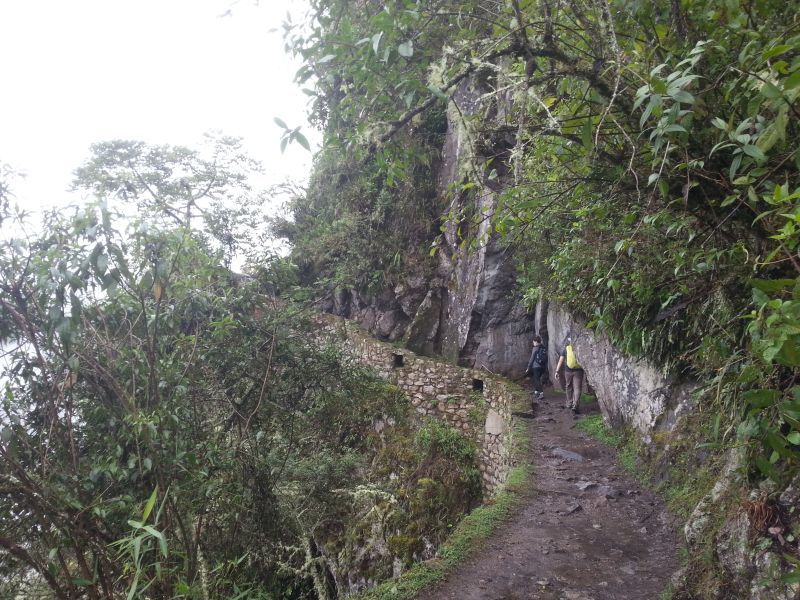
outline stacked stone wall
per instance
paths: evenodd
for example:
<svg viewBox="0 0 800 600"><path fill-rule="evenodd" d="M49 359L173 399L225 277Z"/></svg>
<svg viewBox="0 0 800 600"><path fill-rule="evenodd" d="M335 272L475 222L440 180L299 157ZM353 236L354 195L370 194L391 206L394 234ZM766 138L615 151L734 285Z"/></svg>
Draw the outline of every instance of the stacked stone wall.
<svg viewBox="0 0 800 600"><path fill-rule="evenodd" d="M475 441L479 449L479 463L485 495L490 495L506 481L512 462L513 429L511 428L513 392L509 384L487 372L463 368L418 355L408 350L375 339L351 321L329 315L319 315L318 322L324 339L335 342L337 346L363 364L372 368L382 377L402 389L419 415L443 421Z"/></svg>

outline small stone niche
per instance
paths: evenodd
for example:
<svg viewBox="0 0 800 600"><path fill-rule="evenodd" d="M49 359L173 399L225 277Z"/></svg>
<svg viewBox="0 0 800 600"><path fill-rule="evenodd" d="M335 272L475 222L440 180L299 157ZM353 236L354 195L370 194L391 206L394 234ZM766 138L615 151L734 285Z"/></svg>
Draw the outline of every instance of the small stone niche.
<svg viewBox="0 0 800 600"><path fill-rule="evenodd" d="M484 387L484 383L482 379L473 378L472 381L472 391L477 392L483 393Z"/></svg>
<svg viewBox="0 0 800 600"><path fill-rule="evenodd" d="M392 367L395 368L400 368L404 367L404 355L400 353L393 353L393 358Z"/></svg>

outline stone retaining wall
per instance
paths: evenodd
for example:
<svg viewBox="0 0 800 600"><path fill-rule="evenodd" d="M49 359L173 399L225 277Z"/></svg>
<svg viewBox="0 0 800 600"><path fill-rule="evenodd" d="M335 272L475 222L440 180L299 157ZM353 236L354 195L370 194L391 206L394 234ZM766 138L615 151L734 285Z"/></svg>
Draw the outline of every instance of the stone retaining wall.
<svg viewBox="0 0 800 600"><path fill-rule="evenodd" d="M508 384L486 372L458 367L418 355L404 348L399 348L375 339L351 321L330 315L319 315L318 324L326 339L334 341L342 350L376 371L380 376L396 385L404 391L419 415L435 418L445 422L477 442L479 449L479 462L485 495L490 495L506 481L512 462L512 433L511 420L513 393Z"/></svg>

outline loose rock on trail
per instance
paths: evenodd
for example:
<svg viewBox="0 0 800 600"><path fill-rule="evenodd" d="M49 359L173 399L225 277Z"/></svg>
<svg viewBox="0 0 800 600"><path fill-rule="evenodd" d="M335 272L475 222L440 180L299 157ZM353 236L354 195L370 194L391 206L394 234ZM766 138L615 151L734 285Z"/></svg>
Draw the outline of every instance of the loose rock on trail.
<svg viewBox="0 0 800 600"><path fill-rule="evenodd" d="M527 459L532 465L531 481L514 516L488 539L480 550L439 584L419 595L419 600L656 600L678 567L676 537L663 506L655 494L643 488L618 465L613 451L575 428L576 419L564 406L564 395L550 390L527 421L531 442Z"/></svg>

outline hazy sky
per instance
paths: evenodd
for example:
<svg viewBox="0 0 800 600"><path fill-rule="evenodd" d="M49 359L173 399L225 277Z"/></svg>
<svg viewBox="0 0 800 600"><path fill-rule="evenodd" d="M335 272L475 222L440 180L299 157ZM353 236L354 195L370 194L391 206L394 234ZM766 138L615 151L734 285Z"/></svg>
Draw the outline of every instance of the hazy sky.
<svg viewBox="0 0 800 600"><path fill-rule="evenodd" d="M270 28L279 28L289 8L294 15L303 15L304 1L260 0L0 0L0 160L27 174L26 182L14 185L18 201L29 206L62 203L74 169L85 160L90 143L118 138L196 146L208 130L243 137L250 155L264 163L270 181L277 182L288 176L305 179L310 167L310 154L298 146L289 148L283 156L279 149L280 130L272 119L278 116L292 126L304 124L307 98L292 81L297 67L283 51L281 32L269 33Z"/></svg>

